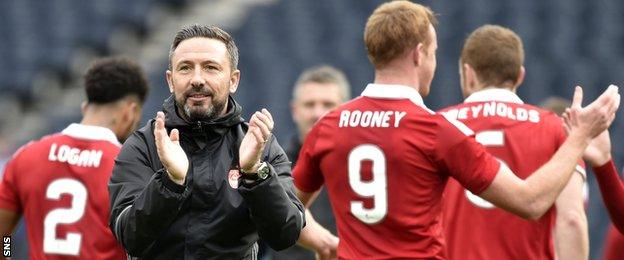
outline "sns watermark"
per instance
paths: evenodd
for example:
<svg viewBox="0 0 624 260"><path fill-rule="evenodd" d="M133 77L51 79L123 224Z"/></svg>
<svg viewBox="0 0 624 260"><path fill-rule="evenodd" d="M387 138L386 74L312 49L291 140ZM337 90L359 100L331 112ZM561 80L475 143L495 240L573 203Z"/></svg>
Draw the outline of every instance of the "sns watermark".
<svg viewBox="0 0 624 260"><path fill-rule="evenodd" d="M3 256L6 257L11 257L11 237L9 236L3 236Z"/></svg>

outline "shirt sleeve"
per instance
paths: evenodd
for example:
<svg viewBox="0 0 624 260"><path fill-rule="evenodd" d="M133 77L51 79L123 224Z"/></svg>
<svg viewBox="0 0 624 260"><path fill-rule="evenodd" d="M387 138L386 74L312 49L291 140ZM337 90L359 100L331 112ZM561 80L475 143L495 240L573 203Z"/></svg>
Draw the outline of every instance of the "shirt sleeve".
<svg viewBox="0 0 624 260"><path fill-rule="evenodd" d="M435 155L437 163L452 177L456 179L460 184L475 194L480 194L491 184L499 170L500 166L500 162L487 152L485 148L474 139L474 135L466 135L471 132L461 130L455 125L461 122L455 122L454 124L446 123L442 124L438 132L436 144Z"/></svg>
<svg viewBox="0 0 624 260"><path fill-rule="evenodd" d="M0 184L0 208L17 212L22 212L22 207L19 199L19 195L16 182L16 175L15 170L17 162L17 157L15 157L8 162L4 170Z"/></svg>
<svg viewBox="0 0 624 260"><path fill-rule="evenodd" d="M317 124L308 135L303 145L293 172L294 183L296 188L304 192L310 193L319 190L323 184L324 180L319 165L319 163L314 150L315 144L318 138L319 126L321 124Z"/></svg>

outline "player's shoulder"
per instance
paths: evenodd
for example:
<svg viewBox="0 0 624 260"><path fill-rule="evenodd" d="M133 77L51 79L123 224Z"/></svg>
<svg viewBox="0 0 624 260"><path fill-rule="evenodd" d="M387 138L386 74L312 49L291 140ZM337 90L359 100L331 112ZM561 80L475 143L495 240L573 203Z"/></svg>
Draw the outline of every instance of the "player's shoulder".
<svg viewBox="0 0 624 260"><path fill-rule="evenodd" d="M16 160L20 158L27 158L34 153L38 153L47 148L49 148L50 144L55 142L64 138L61 133L55 133L53 134L46 135L38 139L32 140L23 145L16 150L12 155L11 160Z"/></svg>
<svg viewBox="0 0 624 260"><path fill-rule="evenodd" d="M526 104L521 104L520 106L530 111L535 111L539 114L540 122L541 123L545 125L558 127L556 128L562 127L563 120L560 116L553 112L549 110L530 104L524 103Z"/></svg>
<svg viewBox="0 0 624 260"><path fill-rule="evenodd" d="M425 106L417 104L407 99L391 99L387 100L364 96L360 96L337 107L329 112L318 121L333 122L343 120L347 118L357 121L356 119L368 119L368 117L375 118L388 116L392 117L394 113L400 114L402 118L402 121L412 121L415 119L427 121L433 115L436 113Z"/></svg>
<svg viewBox="0 0 624 260"><path fill-rule="evenodd" d="M474 135L474 131L464 123L460 121L455 117L443 112L437 112L431 117L435 120L436 124L441 131L446 131L450 129L453 131L456 130L460 131L463 135L469 136Z"/></svg>
<svg viewBox="0 0 624 260"><path fill-rule="evenodd" d="M450 111L461 109L461 108L469 106L469 103L460 103L458 104L453 105L446 107L445 107L436 111L436 113L440 113L439 114L443 113L447 113Z"/></svg>
<svg viewBox="0 0 624 260"><path fill-rule="evenodd" d="M446 112L462 107L460 106L447 107L452 110L443 109L436 112L425 108L413 114L414 116L412 121L417 123L415 127L423 126L428 128L434 135L439 136L451 135L459 133L466 136L474 135L474 131L472 129L452 115Z"/></svg>

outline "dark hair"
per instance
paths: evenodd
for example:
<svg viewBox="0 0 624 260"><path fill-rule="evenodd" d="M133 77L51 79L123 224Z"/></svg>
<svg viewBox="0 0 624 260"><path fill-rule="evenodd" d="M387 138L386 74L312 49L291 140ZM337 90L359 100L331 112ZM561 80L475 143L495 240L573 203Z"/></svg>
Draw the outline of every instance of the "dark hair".
<svg viewBox="0 0 624 260"><path fill-rule="evenodd" d="M84 84L88 103L105 104L115 102L128 96L134 95L143 103L146 97L148 90L148 85L145 74L139 65L130 59L118 57L97 59L89 68L84 77Z"/></svg>
<svg viewBox="0 0 624 260"><path fill-rule="evenodd" d="M201 37L218 40L224 43L226 46L232 70L238 69L237 68L239 57L238 49L232 37L228 33L221 29L215 26L209 25L203 25L193 24L195 25L186 26L176 33L172 44L170 49L169 56L169 69L171 69L172 65L171 63L173 54L176 49L181 42L188 39L197 37Z"/></svg>

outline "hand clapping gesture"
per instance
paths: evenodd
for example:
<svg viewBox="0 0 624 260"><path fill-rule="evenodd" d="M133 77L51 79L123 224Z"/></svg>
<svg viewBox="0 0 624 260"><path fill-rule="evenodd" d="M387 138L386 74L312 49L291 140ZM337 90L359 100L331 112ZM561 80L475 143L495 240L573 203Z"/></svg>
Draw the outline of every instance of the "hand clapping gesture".
<svg viewBox="0 0 624 260"><path fill-rule="evenodd" d="M605 130L601 132L591 140L583 155L583 159L589 162L592 166L597 167L602 165L611 159L611 144L608 129L608 125ZM619 104L620 98L619 94L613 94L617 92L617 86L612 85L595 101L586 107L586 110L595 103L601 105L601 108L608 112L608 117L606 118L606 122L609 126L615 117L615 113ZM572 125L576 121L571 117L575 111L579 111L583 95L581 87L577 87L575 90L574 98L572 106L566 110L563 116L565 123L566 130L570 133ZM606 95L613 95L611 102L606 99ZM597 103L601 99L602 97L601 103ZM612 110L614 105L615 110Z"/></svg>
<svg viewBox="0 0 624 260"><path fill-rule="evenodd" d="M157 113L154 131L155 140L157 149L158 156L167 172L170 179L178 184L183 185L185 180L185 177L189 167L189 162L187 157L180 145L179 136L179 131L174 128L168 136L167 133L164 121L165 117L163 112L159 111Z"/></svg>
<svg viewBox="0 0 624 260"><path fill-rule="evenodd" d="M257 172L261 162L261 156L270 137L274 126L274 122L272 117L268 110L262 108L261 112L255 112L252 116L249 122L249 128L241 143L239 151L239 162L242 172L251 173Z"/></svg>
<svg viewBox="0 0 624 260"><path fill-rule="evenodd" d="M567 109L563 116L570 135L579 134L586 138L588 142L592 139L596 137L608 128L614 120L616 111L619 107L620 101L620 96L618 92L618 87L614 85L610 85L597 99L590 104L584 107L581 106L583 95L582 88L577 86L574 93L573 101L571 107Z"/></svg>

